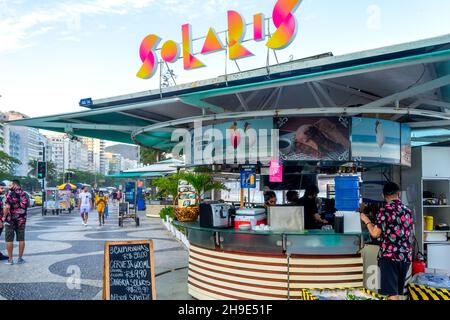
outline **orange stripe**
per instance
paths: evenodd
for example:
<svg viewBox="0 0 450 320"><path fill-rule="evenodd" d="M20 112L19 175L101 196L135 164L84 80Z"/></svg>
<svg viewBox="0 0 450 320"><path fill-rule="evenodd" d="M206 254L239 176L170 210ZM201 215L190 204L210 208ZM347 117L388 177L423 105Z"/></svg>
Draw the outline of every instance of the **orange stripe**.
<svg viewBox="0 0 450 320"><path fill-rule="evenodd" d="M292 281L291 279L290 283L296 283L315 284L321 284L345 283L358 283L363 281L363 278L359 279L341 280L294 280Z"/></svg>
<svg viewBox="0 0 450 320"><path fill-rule="evenodd" d="M212 250L211 248L207 248L196 245L191 245L191 248L197 248L213 252L224 253L232 254L236 255L247 256L261 257L268 258L284 258L288 257L284 254L278 254L258 253L250 253L242 251L227 250L225 251L219 248L215 249L217 250Z"/></svg>
<svg viewBox="0 0 450 320"><path fill-rule="evenodd" d="M350 272L333 272L317 273L299 272L289 272L290 275L299 276L331 276L338 275L336 276L347 275L356 275L363 274L363 271L354 271Z"/></svg>
<svg viewBox="0 0 450 320"><path fill-rule="evenodd" d="M359 263L355 264L344 264L332 265L334 264L326 265L304 265L292 264L288 267L291 268L311 268L315 269L320 268L340 268L359 267L363 267L363 263Z"/></svg>
<svg viewBox="0 0 450 320"><path fill-rule="evenodd" d="M265 270L249 268L243 267L231 266L204 260L194 257L191 256L190 259L211 265L213 265L217 266L234 270L237 270L254 272L274 274L280 274L284 275L287 274L287 270L285 271L279 271Z"/></svg>
<svg viewBox="0 0 450 320"><path fill-rule="evenodd" d="M239 274L239 277L246 278L254 280L260 280L265 281L265 280L273 282L280 282L284 283L288 281L287 280L281 279L267 278L254 276ZM191 261L191 265L204 270L216 273L220 272L222 274L232 276L236 276L236 273L226 272L221 270L219 271L205 267L198 265L192 262ZM288 272L284 273L282 274L288 274L286 273Z"/></svg>
<svg viewBox="0 0 450 320"><path fill-rule="evenodd" d="M226 297L231 299L240 300L257 300L255 299L245 298L232 295L226 294L227 293L222 293L208 289L201 287L189 281L187 283L199 289L212 293L217 295ZM214 297L214 299L218 299L216 298Z"/></svg>
<svg viewBox="0 0 450 320"><path fill-rule="evenodd" d="M280 290L287 291L288 287L280 287L264 285L251 283L240 282L238 281L221 278L216 277L204 274L200 272L190 269L188 269L192 272L208 278L232 284L247 286L257 287L260 288L265 289Z"/></svg>
<svg viewBox="0 0 450 320"><path fill-rule="evenodd" d="M247 294L256 295L274 298L286 299L289 297L286 295L280 295L264 293L248 291L249 290L244 290L240 289L232 288L216 284L213 284L199 279L193 276L188 276L191 278L210 286L219 288L231 291L234 291L243 293ZM189 280L188 283L190 283Z"/></svg>
<svg viewBox="0 0 450 320"><path fill-rule="evenodd" d="M290 258L293 259L342 259L361 258L361 254L348 254L346 255L291 255Z"/></svg>
<svg viewBox="0 0 450 320"><path fill-rule="evenodd" d="M258 265L277 266L287 267L287 263L280 263L264 262L256 261L242 260L233 258L229 258L225 257L212 255L203 253L204 252L199 252L191 249L193 252L204 257L208 257L211 258L224 260L233 262L244 263L250 263ZM262 256L258 256L256 257L260 257Z"/></svg>

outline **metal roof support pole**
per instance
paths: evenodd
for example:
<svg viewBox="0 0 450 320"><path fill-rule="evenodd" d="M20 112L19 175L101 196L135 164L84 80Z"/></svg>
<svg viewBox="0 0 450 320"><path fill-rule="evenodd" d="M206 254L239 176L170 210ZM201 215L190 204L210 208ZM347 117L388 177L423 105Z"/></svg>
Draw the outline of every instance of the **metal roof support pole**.
<svg viewBox="0 0 450 320"><path fill-rule="evenodd" d="M240 93L236 93L236 96L240 103L242 107L245 111L248 111L249 109L246 103L246 101L245 101Z"/></svg>
<svg viewBox="0 0 450 320"><path fill-rule="evenodd" d="M313 87L311 83L307 83L307 86L310 91L312 94L319 107L323 108L324 106L314 87Z"/></svg>
<svg viewBox="0 0 450 320"><path fill-rule="evenodd" d="M270 78L270 48L267 48L266 68L268 77ZM267 23L267 34L269 37L269 38L271 37L270 26L270 20L268 20Z"/></svg>
<svg viewBox="0 0 450 320"><path fill-rule="evenodd" d="M174 86L178 85L176 83L176 81L174 75L172 68L171 70L167 62L165 60L164 63L166 66L168 70L168 72L170 76L171 77L173 82L174 82Z"/></svg>
<svg viewBox="0 0 450 320"><path fill-rule="evenodd" d="M277 97L275 101L275 109L278 109L279 102L281 98L282 93L284 88L282 87L280 87L278 91Z"/></svg>
<svg viewBox="0 0 450 320"><path fill-rule="evenodd" d="M408 106L407 105L407 109L415 109L422 105L423 103L422 99L417 101ZM392 121L395 121L404 116L402 115L396 115L391 118ZM398 109L399 109L399 107L395 108Z"/></svg>
<svg viewBox="0 0 450 320"><path fill-rule="evenodd" d="M323 80L325 81L321 81L322 86L324 85L335 89L361 97L369 100L374 101L381 98L380 96L376 96L360 90L360 89L335 83L330 80Z"/></svg>
<svg viewBox="0 0 450 320"><path fill-rule="evenodd" d="M269 106L270 102L275 96L279 91L282 88L280 87L276 88L271 92L271 93L260 109L261 111L266 109Z"/></svg>
<svg viewBox="0 0 450 320"><path fill-rule="evenodd" d="M422 102L425 104L431 105L432 106L441 107L443 112L448 112L445 110L450 110L450 103L445 102L443 101L439 101L427 99L422 99Z"/></svg>
<svg viewBox="0 0 450 320"><path fill-rule="evenodd" d="M234 60L235 63L237 67L239 72L241 72L241 70L238 64L237 60Z"/></svg>
<svg viewBox="0 0 450 320"><path fill-rule="evenodd" d="M387 106L392 103L425 93L445 86L450 84L450 75L447 75L411 88L380 99L376 101L369 103L362 107L367 109Z"/></svg>
<svg viewBox="0 0 450 320"><path fill-rule="evenodd" d="M160 67L160 73L159 82L160 96L161 100L163 98L162 91L162 71L163 65L162 61L159 61L158 63Z"/></svg>
<svg viewBox="0 0 450 320"><path fill-rule="evenodd" d="M228 53L229 55L228 50L228 36L226 33L225 37L225 41L226 45L225 50L225 81L227 87L228 85Z"/></svg>
<svg viewBox="0 0 450 320"><path fill-rule="evenodd" d="M278 65L280 64L280 63L277 56L276 51L277 50L272 49L274 50L272 50L275 57L275 59Z"/></svg>
<svg viewBox="0 0 450 320"><path fill-rule="evenodd" d="M312 82L312 84L319 92L324 98L329 105L330 107L334 107L334 108L338 107L331 97L330 96L321 85L320 83L316 82Z"/></svg>

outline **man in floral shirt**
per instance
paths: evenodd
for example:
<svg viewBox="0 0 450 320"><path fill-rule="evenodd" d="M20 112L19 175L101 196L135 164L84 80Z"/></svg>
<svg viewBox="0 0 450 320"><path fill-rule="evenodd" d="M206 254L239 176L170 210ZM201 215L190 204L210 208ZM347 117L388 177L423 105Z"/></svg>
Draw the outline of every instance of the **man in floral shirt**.
<svg viewBox="0 0 450 320"><path fill-rule="evenodd" d="M25 228L27 216L27 209L29 206L29 200L25 193L21 188L20 184L17 180L13 180L10 185L8 193L5 200L3 214L3 223L5 226L5 237L9 260L5 263L11 265L13 264L13 247L14 237L16 234L16 239L19 243L19 257L17 261L18 265L24 263L23 256L25 244Z"/></svg>
<svg viewBox="0 0 450 320"><path fill-rule="evenodd" d="M381 283L380 294L388 296L393 300L399 300L403 294L406 277L412 261L412 233L413 223L411 210L404 205L400 199L400 190L397 184L390 182L384 186L383 192L386 204L380 211L377 216L377 220L374 225L365 214L361 213L361 219L366 225L372 237L381 239L381 245L378 256L378 263L381 275Z"/></svg>
<svg viewBox="0 0 450 320"><path fill-rule="evenodd" d="M4 182L0 182L0 237L2 233L4 228L4 227L2 219L3 217L3 203L6 197L5 192L6 185ZM0 252L0 261L7 260L8 260L8 257L4 255Z"/></svg>

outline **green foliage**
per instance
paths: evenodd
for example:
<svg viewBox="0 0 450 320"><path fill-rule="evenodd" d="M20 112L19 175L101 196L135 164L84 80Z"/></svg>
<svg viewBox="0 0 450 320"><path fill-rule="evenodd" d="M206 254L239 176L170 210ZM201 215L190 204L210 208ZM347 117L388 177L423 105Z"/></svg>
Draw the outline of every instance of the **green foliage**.
<svg viewBox="0 0 450 320"><path fill-rule="evenodd" d="M113 186L117 184L118 179L110 178L104 175L97 173L95 174L89 171L85 171L70 169L65 172L72 172L72 177L70 181L71 183L76 184L78 183L83 184L88 184L94 187L96 183L98 188ZM57 177L55 185L62 184L63 182L63 177L61 173ZM64 182L69 182L67 180Z"/></svg>
<svg viewBox="0 0 450 320"><path fill-rule="evenodd" d="M23 189L24 190L32 192L35 191L39 191L42 189L42 185L40 181L38 179L31 177L14 177L14 179L19 180L20 184Z"/></svg>
<svg viewBox="0 0 450 320"><path fill-rule="evenodd" d="M162 177L157 179L153 181L152 186L158 188L158 192L157 196L160 197L167 198L171 196L174 198L178 195L178 182L181 178L182 180L182 175L178 173L176 174L165 177Z"/></svg>
<svg viewBox="0 0 450 320"><path fill-rule="evenodd" d="M53 179L58 175L55 164L51 161L47 161L47 175L46 179L49 180L49 179ZM38 161L36 160L30 160L28 163L30 170L28 173L28 176L31 177L36 177L37 171Z"/></svg>
<svg viewBox="0 0 450 320"><path fill-rule="evenodd" d="M10 179L12 176L12 172L15 166L20 165L21 163L22 162L15 158L10 156L10 155L3 151L0 151L0 177L2 180L5 179ZM0 138L0 144L3 144L3 140L4 139Z"/></svg>
<svg viewBox="0 0 450 320"><path fill-rule="evenodd" d="M186 172L181 175L183 180L187 181L193 187L200 198L204 197L204 194L210 191L217 190L229 190L222 182L214 181L213 175L210 173L206 173Z"/></svg>
<svg viewBox="0 0 450 320"><path fill-rule="evenodd" d="M160 215L161 219L166 220L167 215L168 216L172 218L175 218L174 208L171 206L167 207L166 207L162 209L161 208Z"/></svg>
<svg viewBox="0 0 450 320"><path fill-rule="evenodd" d="M164 156L164 153L160 151L153 149L144 147L140 147L140 162L145 165L150 165L162 160Z"/></svg>
<svg viewBox="0 0 450 320"><path fill-rule="evenodd" d="M174 199L178 194L178 183L180 180L184 180L188 182L195 190L198 196L201 197L206 193L213 190L228 190L224 184L220 182L214 181L213 175L209 173L181 172L176 174L165 177L162 177L153 181L152 185L158 189L158 194L156 196L166 198L171 197Z"/></svg>

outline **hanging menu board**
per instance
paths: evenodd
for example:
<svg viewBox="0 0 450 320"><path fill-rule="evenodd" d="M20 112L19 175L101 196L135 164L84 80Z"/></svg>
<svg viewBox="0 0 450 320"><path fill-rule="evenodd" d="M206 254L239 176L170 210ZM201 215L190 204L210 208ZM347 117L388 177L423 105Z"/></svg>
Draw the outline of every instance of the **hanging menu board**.
<svg viewBox="0 0 450 320"><path fill-rule="evenodd" d="M150 239L145 241L105 242L103 286L103 300L153 300L156 298L155 289L154 263L153 250L153 243Z"/></svg>

